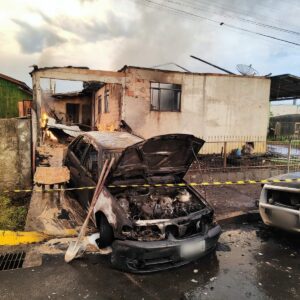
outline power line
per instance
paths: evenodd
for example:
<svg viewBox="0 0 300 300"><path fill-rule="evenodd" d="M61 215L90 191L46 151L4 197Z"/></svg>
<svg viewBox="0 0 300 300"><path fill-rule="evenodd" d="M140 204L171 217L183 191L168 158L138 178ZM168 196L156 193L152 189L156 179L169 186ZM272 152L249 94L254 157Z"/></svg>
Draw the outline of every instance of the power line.
<svg viewBox="0 0 300 300"><path fill-rule="evenodd" d="M262 36L270 38L276 40L284 42L298 46L300 46L300 44L298 43L286 40L272 36L268 35L253 31L249 30L243 28L228 24L221 22L220 24L221 26L225 26L236 29L246 32L252 33Z"/></svg>
<svg viewBox="0 0 300 300"><path fill-rule="evenodd" d="M263 23L258 21L248 19L241 17L235 15L231 16L224 14L213 12L216 14L229 18L234 18L240 20L240 21L267 28L278 31L296 35L300 36L300 32L295 31L277 26L272 25ZM188 3L189 4L185 6L187 6L200 11L208 12L207 9L200 8L199 6L192 6L190 1L188 1L183 3ZM226 10L226 8L222 6L217 6L217 5L210 2L208 5L216 6L224 10ZM181 3L179 2L169 0L166 2L171 2L184 6L182 1ZM203 3L196 3L205 7L207 6Z"/></svg>
<svg viewBox="0 0 300 300"><path fill-rule="evenodd" d="M260 0L259 0L254 3L255 0L252 1L244 0L244 2L251 3L251 7L250 11L242 7L242 0L239 1L239 4L241 3L241 5L233 5L230 2L222 0L221 3L217 0L205 0L197 1L185 0L193 3L192 4L196 3L205 5L206 4L202 2L206 2L207 5L211 6L215 6L220 9L227 11L232 14L243 15L245 19L246 18L249 19L251 10L251 13L255 11L255 6L260 5L258 6L262 6L269 9L267 10L270 11L276 12L276 10L274 6L271 7L263 5ZM264 20L260 20L262 24L266 19L275 21L276 22L280 21L280 26L281 28L283 23L281 18L279 21L278 18L274 18L275 14L274 12L273 14L266 16L262 14L262 13L263 9L258 11L258 16Z"/></svg>
<svg viewBox="0 0 300 300"><path fill-rule="evenodd" d="M250 33L269 38L287 43L298 46L300 46L300 44L298 43L279 38L269 35L260 33L255 31L250 30L240 27L228 24L206 17L190 12L182 10L159 3L149 0L144 0L144 1L155 5L161 7L165 8L169 10L187 15L193 16L194 17L203 19L220 25L224 25L228 27L240 30L246 32Z"/></svg>

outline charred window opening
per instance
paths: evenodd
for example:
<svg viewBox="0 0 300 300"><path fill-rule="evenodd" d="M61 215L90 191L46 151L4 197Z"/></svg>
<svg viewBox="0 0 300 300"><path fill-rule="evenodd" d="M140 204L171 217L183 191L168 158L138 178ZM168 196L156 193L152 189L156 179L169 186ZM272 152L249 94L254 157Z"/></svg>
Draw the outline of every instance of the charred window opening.
<svg viewBox="0 0 300 300"><path fill-rule="evenodd" d="M117 151L103 151L103 156L102 154L103 160L103 164L105 161L106 160L111 160L113 158L115 159L114 164L115 165L122 153L123 152Z"/></svg>
<svg viewBox="0 0 300 300"><path fill-rule="evenodd" d="M98 96L98 114L101 114L102 112L102 96L100 96L102 95Z"/></svg>
<svg viewBox="0 0 300 300"><path fill-rule="evenodd" d="M74 123L79 123L80 105L78 104L66 103L66 122L71 124Z"/></svg>
<svg viewBox="0 0 300 300"><path fill-rule="evenodd" d="M106 90L105 92L104 99L104 103L105 101L104 106L104 111L105 113L109 113L109 90Z"/></svg>
<svg viewBox="0 0 300 300"><path fill-rule="evenodd" d="M150 86L151 102L151 110L156 111L165 111L178 112L180 111L181 99L181 85L175 84L156 83L152 82Z"/></svg>
<svg viewBox="0 0 300 300"><path fill-rule="evenodd" d="M84 166L90 174L93 180L96 181L97 181L98 177L99 166L98 165L98 151L91 145L88 150L87 154L85 155L85 159L83 163Z"/></svg>
<svg viewBox="0 0 300 300"><path fill-rule="evenodd" d="M82 159L89 145L89 144L85 142L83 138L80 138L78 142L73 146L73 151L74 155L78 158L79 161L82 161Z"/></svg>

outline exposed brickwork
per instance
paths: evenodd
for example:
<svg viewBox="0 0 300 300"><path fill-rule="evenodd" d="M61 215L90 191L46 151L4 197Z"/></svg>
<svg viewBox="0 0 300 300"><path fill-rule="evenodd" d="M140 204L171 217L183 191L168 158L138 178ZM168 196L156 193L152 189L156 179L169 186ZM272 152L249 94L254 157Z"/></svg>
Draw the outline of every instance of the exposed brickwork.
<svg viewBox="0 0 300 300"><path fill-rule="evenodd" d="M113 131L118 129L120 122L121 118L120 114L122 94L122 86L119 84L107 84L97 91L95 95L95 115L96 125L99 131ZM108 112L105 112L105 91L109 91L109 99ZM98 114L99 110L99 100L100 95L101 97L101 112L102 113Z"/></svg>

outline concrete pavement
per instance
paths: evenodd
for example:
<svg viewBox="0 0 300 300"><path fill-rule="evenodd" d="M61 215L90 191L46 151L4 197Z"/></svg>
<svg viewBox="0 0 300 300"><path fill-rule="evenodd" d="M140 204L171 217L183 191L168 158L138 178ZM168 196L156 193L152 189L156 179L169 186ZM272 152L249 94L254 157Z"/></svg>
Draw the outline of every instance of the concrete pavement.
<svg viewBox="0 0 300 300"><path fill-rule="evenodd" d="M112 269L109 261L109 257L96 255L88 255L69 264L64 263L62 255L43 256L43 265L39 267L0 272L0 299L158 299L281 299L296 299L300 297L300 244L298 236L290 235L279 231L267 229L263 226L243 225L239 227L226 227L221 237L217 251L187 266L172 270L143 276L128 274Z"/></svg>

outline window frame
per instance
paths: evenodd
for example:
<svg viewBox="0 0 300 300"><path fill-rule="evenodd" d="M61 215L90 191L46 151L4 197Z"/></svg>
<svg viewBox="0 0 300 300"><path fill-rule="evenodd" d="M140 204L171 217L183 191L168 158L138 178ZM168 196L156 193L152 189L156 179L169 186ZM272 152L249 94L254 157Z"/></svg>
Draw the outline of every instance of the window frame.
<svg viewBox="0 0 300 300"><path fill-rule="evenodd" d="M298 131L297 128L298 130L298 126L300 127L300 126L298 125L300 125L300 122L295 122L294 125L294 133L295 135L299 135L300 134L300 128L299 129Z"/></svg>
<svg viewBox="0 0 300 300"><path fill-rule="evenodd" d="M85 157L90 145L89 141L88 141L83 137L85 136L80 136L78 140L72 144L72 146L71 150L74 155L74 156L78 161L80 164L81 165L85 158ZM85 145L85 148L82 154L82 156L80 159L77 155L77 151L75 149L82 143L86 144Z"/></svg>
<svg viewBox="0 0 300 300"><path fill-rule="evenodd" d="M181 84L167 83L160 82L150 81L150 111L163 112L181 112L182 85ZM175 95L178 95L179 92L179 101L178 108L174 110L162 110L161 107L160 102L161 104L161 90L173 91L174 94L174 98L173 98L175 101ZM158 92L158 109L154 109L152 98L153 98L153 90L157 90ZM160 85L166 85L164 84L177 86L181 87L177 89L171 88L173 89L161 87ZM158 84L158 87L153 87L153 84Z"/></svg>
<svg viewBox="0 0 300 300"><path fill-rule="evenodd" d="M90 142L89 145L89 146L86 151L84 155L84 157L81 163L82 166L87 173L90 178L96 182L98 181L99 177L100 164L99 157L99 150L94 147ZM98 154L96 155L97 159L97 171L96 178L94 178L93 174L90 169L89 171L87 164L87 160L90 158L88 156L90 151L94 151Z"/></svg>
<svg viewBox="0 0 300 300"><path fill-rule="evenodd" d="M97 101L98 99L98 115L101 114L102 114L102 95L99 95Z"/></svg>
<svg viewBox="0 0 300 300"><path fill-rule="evenodd" d="M109 98L110 94L109 96L110 92L109 89L106 89L104 92L104 113L109 113Z"/></svg>

